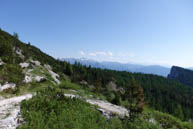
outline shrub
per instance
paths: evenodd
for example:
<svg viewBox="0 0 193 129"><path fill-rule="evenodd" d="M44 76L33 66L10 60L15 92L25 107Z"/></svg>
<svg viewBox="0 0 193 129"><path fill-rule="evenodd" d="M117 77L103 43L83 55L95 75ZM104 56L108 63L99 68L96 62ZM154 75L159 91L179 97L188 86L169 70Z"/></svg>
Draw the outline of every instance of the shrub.
<svg viewBox="0 0 193 129"><path fill-rule="evenodd" d="M22 112L22 114L26 122L27 123L19 127L19 129L26 129L30 128L39 129L96 129L107 128L107 121L101 113L97 111L89 104L81 100L77 99L71 99L64 96L62 92L61 92L55 88L50 87L37 93L37 95L30 100L26 101L23 101L21 106Z"/></svg>
<svg viewBox="0 0 193 129"><path fill-rule="evenodd" d="M16 84L20 84L24 79L24 73L23 75L22 70L20 66L11 64L5 64L7 65L3 65L3 66L0 70L0 76L4 82L11 82Z"/></svg>

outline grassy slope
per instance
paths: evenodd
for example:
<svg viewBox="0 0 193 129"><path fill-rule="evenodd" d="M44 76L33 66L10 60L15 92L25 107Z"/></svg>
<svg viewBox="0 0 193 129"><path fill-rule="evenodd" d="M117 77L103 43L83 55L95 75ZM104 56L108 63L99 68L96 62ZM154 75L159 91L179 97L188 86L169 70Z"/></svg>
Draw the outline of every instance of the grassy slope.
<svg viewBox="0 0 193 129"><path fill-rule="evenodd" d="M119 119L119 117L115 117L108 120L100 113L95 109L95 107L78 99L69 99L62 95L65 93L71 93L80 95L84 97L88 95L88 91L81 89L81 86L72 83L68 81L66 81L57 88L50 87L45 89L37 93L39 94L30 100L22 102L22 114L26 122L27 123L19 127L19 129L26 129L30 128L43 129L55 129L53 128L62 129L109 129L161 129L192 129L193 125L191 122L183 122L177 118L174 117L166 113L159 112L154 110L147 107L145 108L144 112L133 120L127 118L123 119ZM95 96L99 96L91 92L90 95ZM77 91L75 93L72 89ZM153 123L148 121L152 120Z"/></svg>
<svg viewBox="0 0 193 129"><path fill-rule="evenodd" d="M17 85L16 89L12 90L10 89L0 93L2 95L5 97L10 97L16 94L19 95L29 92L34 92L49 85L53 85L50 81L54 81L50 74L49 73L46 68L42 67L44 64L48 64L54 69L52 70L58 73L62 73L59 71L63 71L65 67L63 67L64 63L59 61L58 61L52 57L44 53L39 49L29 44L26 44L22 42L13 36L6 32L2 30L0 30L0 49L1 53L0 54L0 58L5 64L1 66L0 67L0 83L3 84L6 82L16 83ZM47 79L47 81L41 83L37 83L33 82L28 84L23 83L24 78L24 74L22 73L22 69L19 65L19 63L27 62L31 59L36 60L40 61L40 62L42 66L40 67L36 66L32 72L32 75L37 76L37 75L41 76L45 76ZM14 51L14 48L19 48L22 52L23 58ZM42 71L44 72L42 74L41 70Z"/></svg>

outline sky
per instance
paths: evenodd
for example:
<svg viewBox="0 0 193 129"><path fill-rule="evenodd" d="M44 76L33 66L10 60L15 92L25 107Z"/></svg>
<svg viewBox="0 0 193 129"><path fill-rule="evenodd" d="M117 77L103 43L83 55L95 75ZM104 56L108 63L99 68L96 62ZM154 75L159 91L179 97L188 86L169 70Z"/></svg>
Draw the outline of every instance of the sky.
<svg viewBox="0 0 193 129"><path fill-rule="evenodd" d="M70 58L68 57L93 59L99 61L113 61L125 63L156 64L167 66L176 65L184 67L193 67L193 0L16 0L0 0L0 28L10 33L17 32L21 41L28 43L28 42L50 55L56 58Z"/></svg>

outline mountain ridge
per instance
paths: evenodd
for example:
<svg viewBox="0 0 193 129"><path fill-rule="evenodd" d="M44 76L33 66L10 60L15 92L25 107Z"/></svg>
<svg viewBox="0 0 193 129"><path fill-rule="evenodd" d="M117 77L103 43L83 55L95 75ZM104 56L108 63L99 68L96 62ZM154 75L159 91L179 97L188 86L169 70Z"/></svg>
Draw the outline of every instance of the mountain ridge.
<svg viewBox="0 0 193 129"><path fill-rule="evenodd" d="M146 65L131 63L123 63L115 62L103 61L99 62L97 61L84 58L79 58L81 59L75 58L63 58L60 60L65 61L66 61L72 64L75 64L73 63L78 62L82 64L83 65L89 66L89 65L93 67L105 69L115 70L122 71L126 71L135 73L140 73L153 74L162 76L167 77L170 71L170 68L165 67L160 65Z"/></svg>
<svg viewBox="0 0 193 129"><path fill-rule="evenodd" d="M188 85L192 87L193 87L193 70L189 69L181 68L183 67L173 66L171 69L171 71L169 75L168 74L168 79L170 79L178 81L186 85Z"/></svg>

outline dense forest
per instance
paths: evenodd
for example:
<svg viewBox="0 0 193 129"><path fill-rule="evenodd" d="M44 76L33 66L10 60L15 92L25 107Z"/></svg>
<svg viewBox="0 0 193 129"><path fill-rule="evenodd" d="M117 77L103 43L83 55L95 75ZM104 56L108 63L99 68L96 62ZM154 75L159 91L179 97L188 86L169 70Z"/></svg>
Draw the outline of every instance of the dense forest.
<svg viewBox="0 0 193 129"><path fill-rule="evenodd" d="M73 81L77 83L82 82L80 81L84 80L90 84L95 84L96 91L105 94L106 92L107 87L106 87L110 81L111 81L115 82L118 87L127 90L130 85L133 77L137 83L143 88L145 96L145 102L153 108L160 111L169 113L186 120L193 118L193 108L192 110L193 102L193 88L175 81L159 76L155 75L136 73L122 72L109 70L105 70L83 66L78 63L77 63L73 65L67 64L66 74L70 75ZM111 91L115 93L114 97L115 96L111 101L112 102L120 104L121 103L114 100L118 100L125 100L127 94L122 92L121 91ZM117 99L116 97L121 97L121 99ZM175 112L179 111L181 114Z"/></svg>

